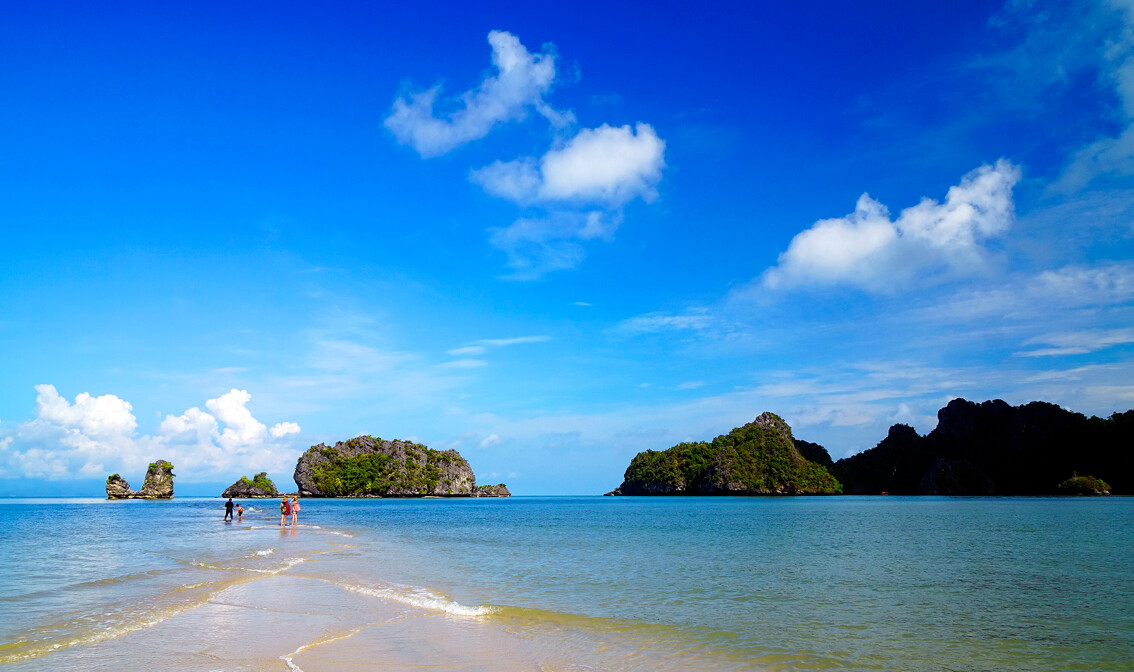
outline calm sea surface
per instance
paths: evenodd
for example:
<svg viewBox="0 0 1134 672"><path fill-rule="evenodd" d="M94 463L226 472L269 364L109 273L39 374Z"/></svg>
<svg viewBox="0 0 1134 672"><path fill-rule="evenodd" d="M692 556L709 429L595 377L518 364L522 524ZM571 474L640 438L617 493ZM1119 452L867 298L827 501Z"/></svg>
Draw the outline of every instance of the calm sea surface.
<svg viewBox="0 0 1134 672"><path fill-rule="evenodd" d="M256 503L241 524L223 524L220 499L177 499L172 502L0 499L0 665L38 663L49 670L58 651L113 641L207 602L217 589L259 574L297 573L463 617L493 619L536 640L569 630L617 634L632 645L636 638L700 653L698 669L996 670L1134 670L1134 498L689 498L516 497L498 500L304 500L298 534L281 535L274 501Z"/></svg>

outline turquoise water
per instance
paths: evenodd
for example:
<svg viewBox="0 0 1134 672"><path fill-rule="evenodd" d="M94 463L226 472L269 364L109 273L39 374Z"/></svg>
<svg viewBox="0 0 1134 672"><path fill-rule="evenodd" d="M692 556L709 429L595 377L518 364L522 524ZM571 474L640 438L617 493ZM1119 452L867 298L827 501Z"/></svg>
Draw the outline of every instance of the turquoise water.
<svg viewBox="0 0 1134 672"><path fill-rule="evenodd" d="M700 653L702 669L989 670L1134 670L1134 498L551 498L517 497L481 500L305 500L299 534L281 535L271 500L236 525L223 525L219 499L194 499L163 502L80 500L0 500L0 662L40 660L47 666L56 650L127 634L162 615L192 609L220 587L251 573L291 572L413 597L420 606L495 620L537 639L570 629L609 632Z"/></svg>

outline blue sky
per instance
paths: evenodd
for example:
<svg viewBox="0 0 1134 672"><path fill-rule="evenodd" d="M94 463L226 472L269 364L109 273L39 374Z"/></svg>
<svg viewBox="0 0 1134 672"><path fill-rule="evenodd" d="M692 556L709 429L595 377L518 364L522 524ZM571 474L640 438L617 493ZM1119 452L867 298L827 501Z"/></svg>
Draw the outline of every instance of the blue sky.
<svg viewBox="0 0 1134 672"><path fill-rule="evenodd" d="M1134 406L1134 4L1106 0L1062 3L824 3L796 6L583 3L555 9L530 4L226 3L13 4L0 8L0 87L0 384L0 494L97 494L111 471L139 484L147 462L163 457L177 464L179 494L202 494L263 469L288 488L296 457L310 445L368 434L460 450L483 483L504 481L518 494L600 493L615 486L635 452L716 436L770 409L839 458L872 447L896 421L927 432L949 398L1044 400L1103 417Z"/></svg>

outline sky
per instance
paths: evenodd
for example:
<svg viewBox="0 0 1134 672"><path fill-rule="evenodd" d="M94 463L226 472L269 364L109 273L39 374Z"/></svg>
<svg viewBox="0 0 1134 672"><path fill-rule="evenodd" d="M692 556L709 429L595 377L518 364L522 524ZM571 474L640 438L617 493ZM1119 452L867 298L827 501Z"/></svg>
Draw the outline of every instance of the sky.
<svg viewBox="0 0 1134 672"><path fill-rule="evenodd" d="M931 432L938 409L954 398L1049 402L1101 418L1134 407L1134 2L750 3L353 3L5 3L0 13L0 495L100 495L107 475L116 471L138 488L149 461L173 461L179 494L213 495L239 477L266 470L281 489L291 489L295 460L308 447L365 434L460 451L483 483L505 482L518 495L598 494L614 488L636 452L716 437L770 410L837 459L871 448L895 422Z"/></svg>

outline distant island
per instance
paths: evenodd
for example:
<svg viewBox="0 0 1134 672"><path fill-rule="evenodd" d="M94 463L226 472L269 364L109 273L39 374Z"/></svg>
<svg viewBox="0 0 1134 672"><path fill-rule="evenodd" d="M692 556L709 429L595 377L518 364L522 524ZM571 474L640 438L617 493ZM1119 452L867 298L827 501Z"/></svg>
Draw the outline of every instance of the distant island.
<svg viewBox="0 0 1134 672"><path fill-rule="evenodd" d="M849 494L1025 495L1051 495L1108 491L1117 495L1134 493L1134 410L1114 414L1108 418L1088 417L1045 402L1034 402L1014 407L999 399L978 403L956 398L938 412L938 426L924 437L902 423L891 427L888 436L875 447L834 463L832 470ZM1060 485L1079 475L1092 477L1114 487L1099 488L1086 481L1069 484L1061 490Z"/></svg>
<svg viewBox="0 0 1134 672"><path fill-rule="evenodd" d="M370 436L360 436L353 439L337 442L332 448L322 444L310 447L298 460L294 476L300 495L307 497L508 497L510 493L504 484L477 486L475 476L467 461L455 450L438 451L417 443L399 440L384 440Z"/></svg>
<svg viewBox="0 0 1134 672"><path fill-rule="evenodd" d="M243 476L222 492L221 498L272 498L281 496L274 483L268 476L266 472L259 472L251 480Z"/></svg>
<svg viewBox="0 0 1134 672"><path fill-rule="evenodd" d="M776 414L765 412L751 422L709 442L682 443L663 451L645 451L635 456L626 470L623 483L610 495L765 495L840 494L843 488L824 466L804 457L796 446L790 427Z"/></svg>
<svg viewBox="0 0 1134 672"><path fill-rule="evenodd" d="M896 424L876 447L834 463L824 446L793 438L790 426L772 412L709 442L683 443L662 451L647 450L635 456L626 470L623 483L609 495L792 495L815 494L979 495L1131 494L1134 490L1134 409L1105 418L1087 417L1043 401L1014 407L999 399L978 403L956 398L938 412L938 426L923 438L909 425Z"/></svg>
<svg viewBox="0 0 1134 672"><path fill-rule="evenodd" d="M143 486L138 492L131 489L128 482L117 473L108 476L106 484L107 499L170 499L174 497L173 482L175 475L173 471L173 464L165 460L158 460L149 464L144 480Z"/></svg>

